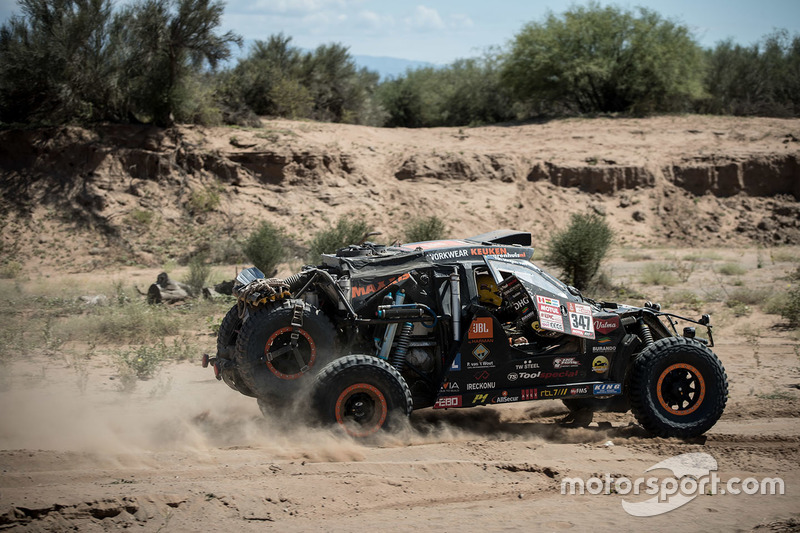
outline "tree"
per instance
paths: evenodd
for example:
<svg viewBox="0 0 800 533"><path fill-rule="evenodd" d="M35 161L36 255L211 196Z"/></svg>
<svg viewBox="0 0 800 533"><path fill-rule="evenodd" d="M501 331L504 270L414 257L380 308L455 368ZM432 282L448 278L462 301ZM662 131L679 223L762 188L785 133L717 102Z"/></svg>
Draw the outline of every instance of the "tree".
<svg viewBox="0 0 800 533"><path fill-rule="evenodd" d="M0 28L0 122L27 122L62 123L76 120L87 121L119 118L122 99L117 86L118 73L115 69L115 45L112 32L112 9L110 0L19 0L22 17L14 16Z"/></svg>
<svg viewBox="0 0 800 533"><path fill-rule="evenodd" d="M145 0L124 10L117 20L117 26L122 44L126 52L125 71L132 110L150 119L156 124L166 126L183 117L175 115L187 97L186 82L206 64L213 69L222 61L230 57L230 44L241 45L241 38L231 31L219 36L215 31L221 22L223 3L209 0Z"/></svg>
<svg viewBox="0 0 800 533"><path fill-rule="evenodd" d="M658 13L639 7L636 13L611 6L602 7L594 1L584 6L573 7L560 16L549 13L543 22L529 22L515 37L506 58L502 76L503 81L519 99L527 102L534 111L563 110L582 113L599 112L622 112L643 113L687 109L692 99L702 95L702 52L686 26L664 19Z"/></svg>

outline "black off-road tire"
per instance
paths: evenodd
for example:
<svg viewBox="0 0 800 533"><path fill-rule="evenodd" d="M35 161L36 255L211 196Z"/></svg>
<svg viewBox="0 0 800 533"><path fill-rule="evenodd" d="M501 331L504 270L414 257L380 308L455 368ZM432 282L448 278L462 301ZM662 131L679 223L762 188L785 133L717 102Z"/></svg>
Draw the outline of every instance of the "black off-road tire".
<svg viewBox="0 0 800 533"><path fill-rule="evenodd" d="M630 377L630 395L631 410L639 423L649 432L656 436L686 438L699 436L712 427L722 415L727 401L728 391L727 376L719 359L708 347L695 340L682 337L667 337L659 340L644 349L633 362Z"/></svg>
<svg viewBox="0 0 800 533"><path fill-rule="evenodd" d="M239 313L237 305L234 305L227 313L223 319L220 326L217 337L217 357L226 359L235 360L236 343L242 323ZM236 367L223 369L222 377L227 384L232 388L245 395L251 397L256 397L256 395L244 382Z"/></svg>
<svg viewBox="0 0 800 533"><path fill-rule="evenodd" d="M279 306L252 311L238 333L235 356L238 371L244 383L255 395L266 403L281 406L296 398L297 393L301 393L303 385L311 385L313 376L335 357L335 330L330 320L319 310L299 300L288 300ZM302 305L302 327L291 326L295 303ZM292 335L297 334L296 349L292 348ZM303 362L303 366L298 362L298 358Z"/></svg>
<svg viewBox="0 0 800 533"><path fill-rule="evenodd" d="M409 387L398 371L384 360L372 356L360 355L350 355L334 361L322 370L316 379L313 397L313 404L320 422L324 424L337 425L353 438L367 438L382 430L396 429L400 421L410 415L413 408L413 400Z"/></svg>

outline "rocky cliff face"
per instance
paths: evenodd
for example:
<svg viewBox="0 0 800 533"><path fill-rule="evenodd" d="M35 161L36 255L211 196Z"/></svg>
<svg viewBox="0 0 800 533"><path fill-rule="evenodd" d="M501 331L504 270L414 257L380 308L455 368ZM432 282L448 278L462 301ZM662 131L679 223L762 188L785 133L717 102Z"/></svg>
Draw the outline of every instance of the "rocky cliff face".
<svg viewBox="0 0 800 533"><path fill-rule="evenodd" d="M392 238L410 217L436 214L447 221L455 236L509 226L546 232L563 223L571 212L589 209L608 216L629 242L680 239L702 242L758 241L765 243L800 243L800 151L794 135L775 130L769 142L719 144L720 132L712 132L713 150L702 146L675 150L679 142L653 126L653 136L664 136L664 149L656 138L649 147L627 147L621 138L603 150L603 157L584 154L601 151L575 134L572 141L532 149L523 137L536 134L536 125L518 126L518 143L496 128L466 130L383 130L336 125L311 125L282 121L279 129L240 130L181 127L167 130L132 126L101 126L93 129L69 128L0 132L0 168L5 249L13 248L32 231L59 234L102 234L106 247L124 246L137 261L163 262L167 246L162 234L187 236L169 245L185 254L221 234L245 233L263 218L286 226L299 242L343 214L361 214ZM798 121L783 121L784 129L798 128ZM551 133L560 124L547 124ZM564 122L562 130L575 126Z"/></svg>

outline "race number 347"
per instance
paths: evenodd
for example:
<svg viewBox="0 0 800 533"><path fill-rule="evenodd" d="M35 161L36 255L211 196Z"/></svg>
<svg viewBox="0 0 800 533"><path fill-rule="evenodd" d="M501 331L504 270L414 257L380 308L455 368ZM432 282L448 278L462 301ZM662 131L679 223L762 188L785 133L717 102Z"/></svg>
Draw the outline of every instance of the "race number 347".
<svg viewBox="0 0 800 533"><path fill-rule="evenodd" d="M568 313L572 334L578 336L591 339L595 338L591 309L588 305L567 302Z"/></svg>

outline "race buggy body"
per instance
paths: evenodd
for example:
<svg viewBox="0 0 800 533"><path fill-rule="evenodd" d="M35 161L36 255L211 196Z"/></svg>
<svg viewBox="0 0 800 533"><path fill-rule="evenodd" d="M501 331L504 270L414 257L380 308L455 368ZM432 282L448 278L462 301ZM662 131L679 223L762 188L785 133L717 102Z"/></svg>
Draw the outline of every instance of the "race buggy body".
<svg viewBox="0 0 800 533"><path fill-rule="evenodd" d="M354 245L324 256L321 264L284 279L266 279L255 267L241 272L234 292L238 301L221 323L216 357L203 359L233 389L256 399L265 414L294 401L311 406L323 423L339 424L351 436L366 437L421 408L459 408L559 398L572 410L631 410L640 424L653 435L687 437L703 434L720 418L727 400L727 379L723 367L709 347L714 345L708 316L694 320L663 312L649 301L643 308L591 300L532 264L531 233L501 230L469 238L386 246L372 244ZM695 327L689 326L677 333L678 322L706 327L707 339L695 338Z"/></svg>

